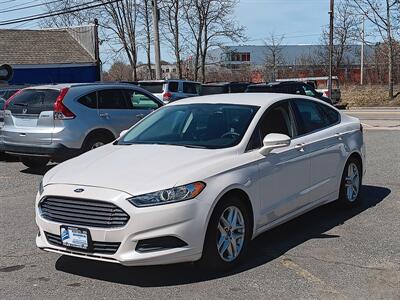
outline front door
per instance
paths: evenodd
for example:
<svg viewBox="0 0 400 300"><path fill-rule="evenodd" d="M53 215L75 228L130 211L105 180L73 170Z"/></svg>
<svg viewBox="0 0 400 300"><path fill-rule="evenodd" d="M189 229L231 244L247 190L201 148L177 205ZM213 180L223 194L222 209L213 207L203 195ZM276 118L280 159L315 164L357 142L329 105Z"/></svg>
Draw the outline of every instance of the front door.
<svg viewBox="0 0 400 300"><path fill-rule="evenodd" d="M297 138L297 131L292 111L289 106L289 101L282 101L268 109L262 118L259 125L259 129L261 140L268 134L273 133L278 133L285 134L292 138L292 143L287 147L273 150L270 154L264 157L259 160L259 188L262 218L259 227L276 220L308 203L308 197L307 190L309 186L310 178L310 162L307 148L303 146L302 138Z"/></svg>

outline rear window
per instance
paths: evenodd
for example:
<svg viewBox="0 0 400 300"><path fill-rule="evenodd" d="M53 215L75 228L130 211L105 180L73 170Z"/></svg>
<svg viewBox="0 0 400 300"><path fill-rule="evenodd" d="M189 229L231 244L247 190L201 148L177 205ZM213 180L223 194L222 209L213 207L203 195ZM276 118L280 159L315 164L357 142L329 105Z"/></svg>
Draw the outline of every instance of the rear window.
<svg viewBox="0 0 400 300"><path fill-rule="evenodd" d="M162 93L163 91L163 82L139 82L139 86L148 91L152 93Z"/></svg>
<svg viewBox="0 0 400 300"><path fill-rule="evenodd" d="M220 86L211 86L203 85L201 89L201 95L208 95L219 94L223 94L228 92L227 86L222 85Z"/></svg>
<svg viewBox="0 0 400 300"><path fill-rule="evenodd" d="M171 92L178 92L179 87L179 83L177 82L169 82L168 85L168 91Z"/></svg>
<svg viewBox="0 0 400 300"><path fill-rule="evenodd" d="M12 99L8 107L9 110L14 114L32 114L37 115L44 111L53 111L56 99L60 93L60 90L44 89L26 89L15 95Z"/></svg>

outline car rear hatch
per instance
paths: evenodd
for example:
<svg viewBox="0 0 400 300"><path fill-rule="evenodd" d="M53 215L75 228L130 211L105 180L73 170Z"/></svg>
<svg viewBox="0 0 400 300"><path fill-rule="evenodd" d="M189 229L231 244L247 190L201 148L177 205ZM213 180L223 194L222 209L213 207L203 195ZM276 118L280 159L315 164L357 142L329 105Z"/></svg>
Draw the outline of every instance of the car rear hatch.
<svg viewBox="0 0 400 300"><path fill-rule="evenodd" d="M7 112L4 119L5 125L3 133L4 141L6 143L30 145L47 145L52 143L52 136L55 124L54 121L54 104L61 91L57 89L34 89L25 89L20 91L11 98L6 108Z"/></svg>

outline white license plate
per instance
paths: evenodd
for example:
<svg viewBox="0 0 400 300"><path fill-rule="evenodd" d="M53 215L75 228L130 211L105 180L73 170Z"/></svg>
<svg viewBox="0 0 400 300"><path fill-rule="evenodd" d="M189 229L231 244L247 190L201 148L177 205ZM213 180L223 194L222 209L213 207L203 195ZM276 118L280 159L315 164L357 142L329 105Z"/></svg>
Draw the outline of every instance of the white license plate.
<svg viewBox="0 0 400 300"><path fill-rule="evenodd" d="M88 230L86 229L78 228L74 227L62 226L60 230L60 234L62 243L64 246L69 247L77 248L87 250L89 246L88 237Z"/></svg>

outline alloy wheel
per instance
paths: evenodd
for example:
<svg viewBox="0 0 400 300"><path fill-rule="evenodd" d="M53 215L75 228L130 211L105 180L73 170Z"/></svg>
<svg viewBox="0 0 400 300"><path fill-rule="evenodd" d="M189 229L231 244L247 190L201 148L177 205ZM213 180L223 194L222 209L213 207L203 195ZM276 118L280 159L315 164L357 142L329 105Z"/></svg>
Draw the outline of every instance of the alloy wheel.
<svg viewBox="0 0 400 300"><path fill-rule="evenodd" d="M240 209L234 206L228 206L224 211L220 217L218 224L218 230L216 242L217 249L220 256L223 260L227 262L231 262L236 259L239 255L243 247L245 239L245 223L244 218Z"/></svg>
<svg viewBox="0 0 400 300"><path fill-rule="evenodd" d="M346 195L348 201L353 202L357 197L359 192L360 184L360 180L359 171L357 165L352 162L348 165L347 176L345 179L345 183Z"/></svg>

